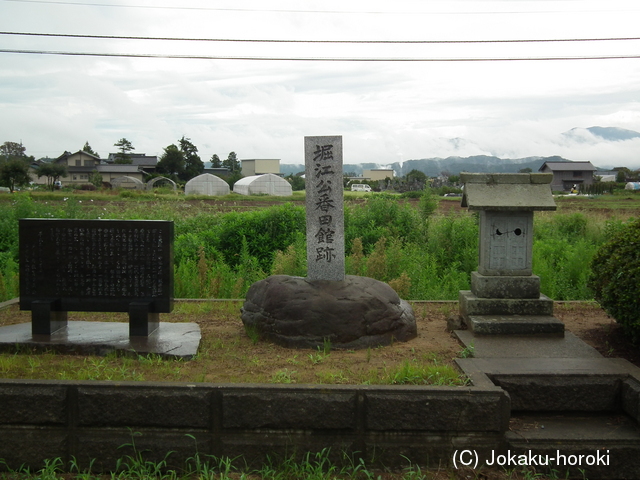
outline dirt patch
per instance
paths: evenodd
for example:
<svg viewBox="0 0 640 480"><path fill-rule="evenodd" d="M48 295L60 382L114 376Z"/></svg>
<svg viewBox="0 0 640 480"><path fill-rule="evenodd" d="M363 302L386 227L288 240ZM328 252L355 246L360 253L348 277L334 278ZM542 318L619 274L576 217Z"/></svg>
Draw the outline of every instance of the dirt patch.
<svg viewBox="0 0 640 480"><path fill-rule="evenodd" d="M555 305L555 316L565 323L565 327L604 356L612 358L623 358L640 367L640 347L631 344L620 325L594 302L563 302Z"/></svg>
<svg viewBox="0 0 640 480"><path fill-rule="evenodd" d="M454 336L446 330L446 317L459 312L457 302L413 302L419 337L408 342L397 342L391 346L362 350L338 350L322 351L289 349L251 338L247 334L240 319L241 301L225 301L204 303L178 302L173 313L161 315L161 320L169 322L197 322L202 329L202 341L198 356L194 361L182 362L176 367L158 368L141 361L131 364L127 367L140 373L140 379L151 381L211 382L288 383L334 383L347 384L380 383L380 379L394 374L403 364L420 365L454 366L454 358L461 356L463 348ZM625 358L640 367L640 351L627 341L618 324L593 302L562 302L555 305L555 315L564 322L567 329L598 350L603 356ZM87 360L77 355L48 355L38 369L25 372L5 372L5 378L57 378L62 367L72 370L86 367ZM97 314L69 312L69 320L109 321L127 322L127 314L111 313ZM15 305L0 312L0 325L30 322L30 312L19 311ZM116 369L122 360L112 358Z"/></svg>
<svg viewBox="0 0 640 480"><path fill-rule="evenodd" d="M620 218L624 220L632 217L636 218L640 216L640 196L626 197L620 195L591 198L569 196L555 197L558 211L562 213L573 213L578 212L595 216L599 218Z"/></svg>

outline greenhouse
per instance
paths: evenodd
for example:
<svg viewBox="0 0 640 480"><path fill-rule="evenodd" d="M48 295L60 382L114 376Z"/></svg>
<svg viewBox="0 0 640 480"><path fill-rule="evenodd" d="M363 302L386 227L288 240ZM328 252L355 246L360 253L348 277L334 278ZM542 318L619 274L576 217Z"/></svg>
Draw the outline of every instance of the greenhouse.
<svg viewBox="0 0 640 480"><path fill-rule="evenodd" d="M273 174L264 174L262 175L244 177L236 182L233 189L234 193L245 195L258 195L262 194L278 196L292 196L292 188L289 182L281 177Z"/></svg>
<svg viewBox="0 0 640 480"><path fill-rule="evenodd" d="M208 173L204 173L189 180L185 186L185 195L197 195L220 196L226 195L230 193L230 189L227 183L219 177Z"/></svg>
<svg viewBox="0 0 640 480"><path fill-rule="evenodd" d="M144 190L145 186L143 182L136 178L128 176L122 176L112 179L111 182L112 188L117 188L137 190Z"/></svg>

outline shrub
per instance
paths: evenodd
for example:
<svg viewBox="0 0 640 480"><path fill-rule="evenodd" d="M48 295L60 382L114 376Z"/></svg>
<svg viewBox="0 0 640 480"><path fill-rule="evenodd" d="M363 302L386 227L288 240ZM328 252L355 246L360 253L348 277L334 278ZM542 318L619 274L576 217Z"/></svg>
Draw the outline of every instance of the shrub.
<svg viewBox="0 0 640 480"><path fill-rule="evenodd" d="M536 222L534 233L534 238L558 238L565 239L569 241L583 238L587 232L588 221L586 216L581 212L568 214L557 214L545 220L540 220Z"/></svg>
<svg viewBox="0 0 640 480"><path fill-rule="evenodd" d="M533 272L541 277L541 292L555 300L589 300L593 296L587 287L589 272L589 264L595 253L596 249L595 245L583 238L574 239L562 238L549 238L544 241L536 240L533 246Z"/></svg>
<svg viewBox="0 0 640 480"><path fill-rule="evenodd" d="M123 190L119 192L119 197L124 198L134 198L136 197L136 193L134 191L128 190Z"/></svg>
<svg viewBox="0 0 640 480"><path fill-rule="evenodd" d="M261 269L265 271L270 270L276 251L286 251L288 246L295 242L298 234L306 231L305 215L304 208L289 204L248 212L232 212L224 215L219 223L212 229L203 233L202 237L225 256L225 261L231 266L236 267L241 260L242 247L245 242L248 255L256 258Z"/></svg>
<svg viewBox="0 0 640 480"><path fill-rule="evenodd" d="M371 253L366 261L366 268L367 276L383 282L386 278L386 237L381 237L376 243L374 249Z"/></svg>
<svg viewBox="0 0 640 480"><path fill-rule="evenodd" d="M402 272L402 273L399 277L388 282L389 286L402 298L407 298L410 292L411 284L411 280L406 272Z"/></svg>
<svg viewBox="0 0 640 480"><path fill-rule="evenodd" d="M401 198L419 199L422 195L423 194L422 190L411 190L413 191L408 191L401 194L400 197Z"/></svg>
<svg viewBox="0 0 640 480"><path fill-rule="evenodd" d="M600 304L617 322L621 324L625 332L636 345L640 340L640 297L638 293L640 285L640 220L635 220L616 232L611 240L602 245L597 251L591 265L591 275L589 281L589 287L594 291L594 297Z"/></svg>
<svg viewBox="0 0 640 480"><path fill-rule="evenodd" d="M221 222L221 214L201 213L191 216L179 216L174 219L175 225L175 235L177 236L189 233L198 235L214 228Z"/></svg>
<svg viewBox="0 0 640 480"><path fill-rule="evenodd" d="M421 194L419 204L419 209L420 215L423 220L428 220L435 212L438 206L439 200L433 193L431 188L426 188Z"/></svg>
<svg viewBox="0 0 640 480"><path fill-rule="evenodd" d="M276 252L273 264L271 270L271 275L278 275L280 274L294 276L306 276L307 272L307 263L306 238L303 234L299 232L294 243L288 246L284 252L280 250Z"/></svg>
<svg viewBox="0 0 640 480"><path fill-rule="evenodd" d="M345 269L347 274L354 275L363 275L364 261L364 255L362 242L360 238L355 238L352 243L351 254L345 260Z"/></svg>
<svg viewBox="0 0 640 480"><path fill-rule="evenodd" d="M469 274L478 267L478 225L475 217L467 215L452 215L448 216L438 216L431 221L428 226L428 241L425 250L434 257L438 264L445 267L458 264L463 272Z"/></svg>
<svg viewBox="0 0 640 480"><path fill-rule="evenodd" d="M353 246L352 242L357 238L361 239L364 253L369 254L381 237L391 238L398 237L405 242L419 241L423 235L422 222L417 212L410 204L398 202L395 196L388 194L378 194L368 198L364 205L353 206L345 209L345 251L351 251Z"/></svg>

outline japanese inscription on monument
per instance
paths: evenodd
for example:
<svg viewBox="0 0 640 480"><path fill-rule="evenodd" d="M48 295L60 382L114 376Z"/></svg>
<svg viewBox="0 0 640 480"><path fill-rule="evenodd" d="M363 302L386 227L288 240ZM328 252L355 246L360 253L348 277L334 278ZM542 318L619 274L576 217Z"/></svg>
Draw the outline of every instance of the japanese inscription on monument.
<svg viewBox="0 0 640 480"><path fill-rule="evenodd" d="M130 302L144 299L154 303L154 311L171 311L173 295L173 222L158 221L82 220L21 219L20 224L20 277L21 307L29 310L31 301L45 298L60 299L62 309L86 311L127 311Z"/></svg>
<svg viewBox="0 0 640 480"><path fill-rule="evenodd" d="M308 278L312 280L344 280L344 229L342 136L324 136L322 137L305 137L306 218Z"/></svg>

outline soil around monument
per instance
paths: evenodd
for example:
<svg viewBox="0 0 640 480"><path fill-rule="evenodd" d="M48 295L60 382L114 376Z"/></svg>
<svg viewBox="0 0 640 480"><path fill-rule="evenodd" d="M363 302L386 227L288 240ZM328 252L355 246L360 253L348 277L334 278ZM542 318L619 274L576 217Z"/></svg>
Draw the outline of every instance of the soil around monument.
<svg viewBox="0 0 640 480"><path fill-rule="evenodd" d="M594 302L564 302L555 304L555 316L565 323L565 329L572 332L586 343L594 348L602 355L609 358L623 358L640 368L640 346L633 346L620 325Z"/></svg>
<svg viewBox="0 0 640 480"><path fill-rule="evenodd" d="M168 362L165 368L158 368L155 364L143 361L127 364L127 370L140 373L140 380L161 381L232 383L324 383L361 384L368 381L375 382L375 378L408 362L454 365L454 359L465 354L463 347L446 328L446 318L459 312L457 302L410 302L414 311L418 333L417 337L407 342L396 342L389 346L362 350L331 350L329 354L310 349L292 349L279 346L267 341L252 338L247 334L240 318L241 301L216 301L203 303L177 302L173 313L161 315L161 322L197 322L201 329L202 339L199 353L194 361L174 363ZM605 357L624 358L640 367L640 349L630 344L617 323L594 302L555 302L554 315L565 323L565 328L596 349ZM3 372L5 378L60 378L60 370L64 368L70 371L85 368L88 362L98 362L76 355L56 354L39 359L39 369L25 368L25 372ZM69 312L69 320L127 322L127 314ZM30 312L20 310L16 304L0 311L0 326L30 322ZM117 369L121 360L109 359Z"/></svg>

